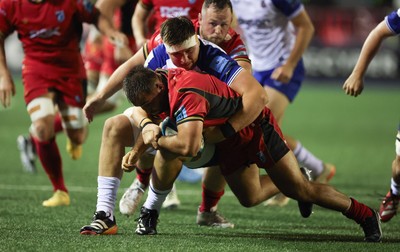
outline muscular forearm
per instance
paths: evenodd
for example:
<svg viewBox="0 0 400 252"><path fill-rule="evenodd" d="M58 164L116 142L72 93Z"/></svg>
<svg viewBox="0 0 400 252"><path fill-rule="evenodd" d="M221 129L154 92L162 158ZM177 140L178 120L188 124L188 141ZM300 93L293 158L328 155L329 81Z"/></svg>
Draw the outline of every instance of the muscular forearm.
<svg viewBox="0 0 400 252"><path fill-rule="evenodd" d="M242 108L229 118L228 122L232 125L236 132L248 126L257 118L268 102L267 93L254 77L247 71L241 71L234 81L231 85L231 88L237 92L242 95Z"/></svg>

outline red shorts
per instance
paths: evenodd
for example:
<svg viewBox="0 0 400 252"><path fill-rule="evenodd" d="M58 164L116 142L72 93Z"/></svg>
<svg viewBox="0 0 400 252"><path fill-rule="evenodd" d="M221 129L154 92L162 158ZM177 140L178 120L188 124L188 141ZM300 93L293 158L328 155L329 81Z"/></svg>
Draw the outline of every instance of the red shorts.
<svg viewBox="0 0 400 252"><path fill-rule="evenodd" d="M57 101L61 101L69 105L83 108L86 98L86 79L81 78L77 77L59 77L55 78L44 74L28 73L23 73L24 97L26 104L30 102L34 99L48 93L52 91L56 92L57 96L56 97Z"/></svg>
<svg viewBox="0 0 400 252"><path fill-rule="evenodd" d="M217 161L220 166L221 171L223 175L228 175L233 173L237 170L255 163L260 168L267 168L271 167L285 155L290 150L285 141L282 133L271 111L267 108L265 108L261 115L250 125L239 132L234 136L216 145L216 155Z"/></svg>

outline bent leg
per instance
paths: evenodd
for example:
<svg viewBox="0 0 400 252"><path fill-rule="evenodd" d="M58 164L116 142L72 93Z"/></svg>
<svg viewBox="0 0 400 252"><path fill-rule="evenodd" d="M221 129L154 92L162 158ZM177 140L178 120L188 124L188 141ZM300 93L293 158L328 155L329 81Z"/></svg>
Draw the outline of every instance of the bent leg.
<svg viewBox="0 0 400 252"><path fill-rule="evenodd" d="M266 175L261 175L258 167L254 163L248 167L245 167L236 171L232 174L225 176L227 182L232 191L238 199L241 204L246 207L251 207L256 205L262 202L271 197L279 192L279 190L272 181L270 176Z"/></svg>

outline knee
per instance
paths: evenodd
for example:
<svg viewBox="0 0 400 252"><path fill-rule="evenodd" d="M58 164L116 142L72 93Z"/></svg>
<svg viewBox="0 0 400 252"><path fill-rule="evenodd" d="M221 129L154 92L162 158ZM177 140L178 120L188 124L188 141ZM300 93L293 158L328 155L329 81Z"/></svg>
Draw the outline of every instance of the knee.
<svg viewBox="0 0 400 252"><path fill-rule="evenodd" d="M261 201L256 199L257 198L251 197L246 197L242 198L239 198L239 201L242 206L248 208L258 205L258 204L262 202Z"/></svg>
<svg viewBox="0 0 400 252"><path fill-rule="evenodd" d="M36 123L33 128L34 128L34 134L41 142L48 141L53 138L54 138L54 131L52 127L50 127L43 123Z"/></svg>
<svg viewBox="0 0 400 252"><path fill-rule="evenodd" d="M67 133L68 137L71 141L73 143L77 145L82 145L84 142L86 138L87 132L86 134L87 130L86 128L81 128L83 129L73 130L68 130L67 128Z"/></svg>
<svg viewBox="0 0 400 252"><path fill-rule="evenodd" d="M116 138L114 139L119 139L122 137L124 137L124 132L129 131L130 126L125 124L123 120L120 120L118 116L114 117L112 117L107 119L105 122L103 130L103 138L111 139Z"/></svg>

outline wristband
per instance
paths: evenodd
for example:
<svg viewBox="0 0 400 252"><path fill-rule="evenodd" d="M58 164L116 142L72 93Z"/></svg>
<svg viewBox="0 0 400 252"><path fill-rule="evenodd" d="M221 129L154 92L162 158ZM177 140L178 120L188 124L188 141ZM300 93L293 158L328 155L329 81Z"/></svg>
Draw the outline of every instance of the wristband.
<svg viewBox="0 0 400 252"><path fill-rule="evenodd" d="M148 118L144 118L140 121L139 126L141 132L145 126L151 123L154 123Z"/></svg>
<svg viewBox="0 0 400 252"><path fill-rule="evenodd" d="M236 132L234 128L232 126L227 120L225 123L220 126L220 131L221 129L222 134L225 138L229 138L233 136L233 135L237 133Z"/></svg>

